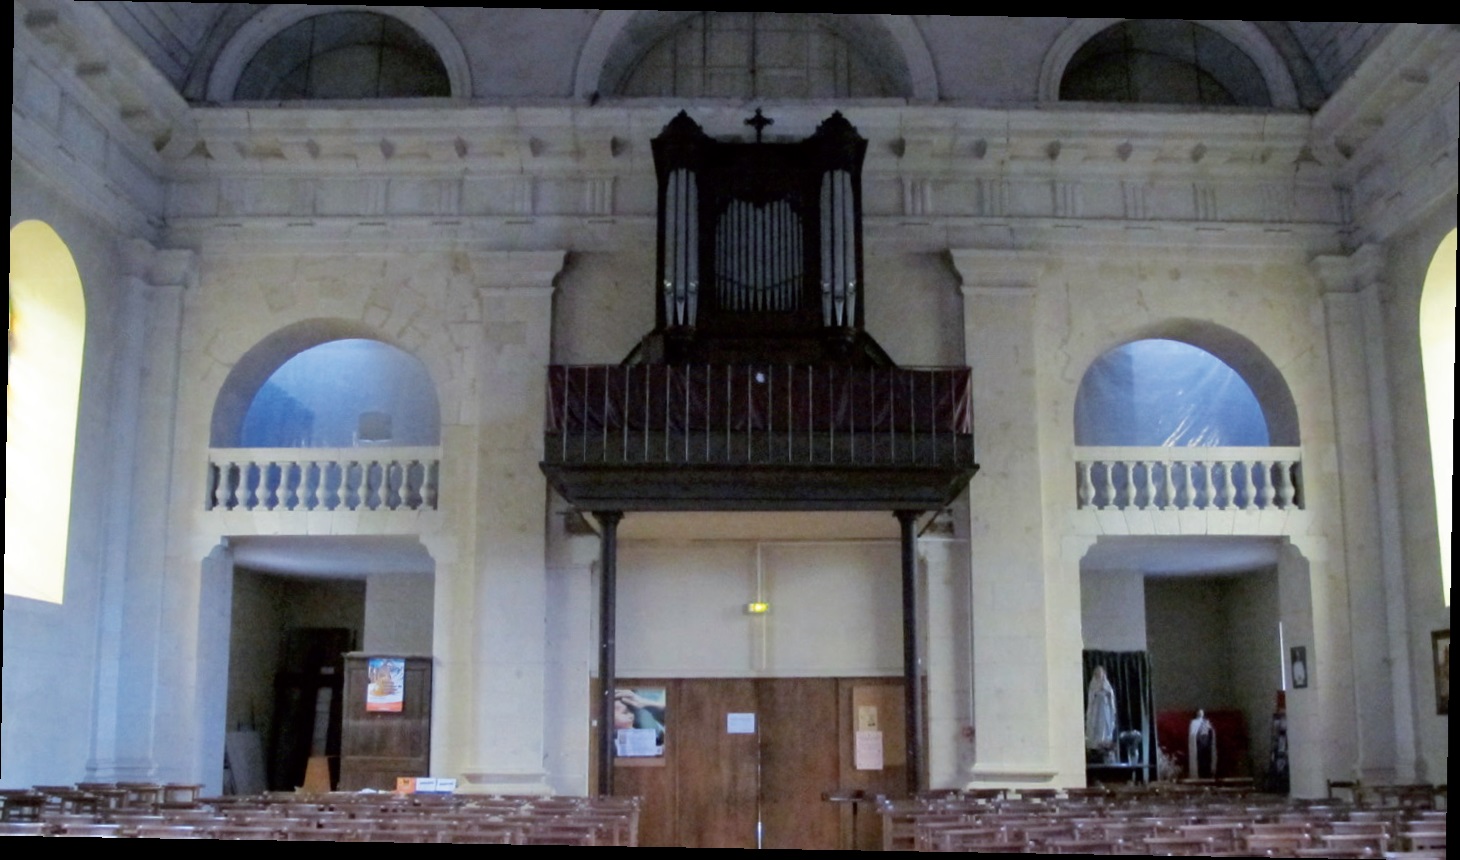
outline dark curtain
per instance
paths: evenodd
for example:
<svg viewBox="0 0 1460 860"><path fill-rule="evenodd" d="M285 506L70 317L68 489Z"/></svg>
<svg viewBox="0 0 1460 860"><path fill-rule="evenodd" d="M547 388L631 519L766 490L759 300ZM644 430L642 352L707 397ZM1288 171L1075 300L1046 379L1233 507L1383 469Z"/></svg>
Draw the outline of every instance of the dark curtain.
<svg viewBox="0 0 1460 860"><path fill-rule="evenodd" d="M1085 702L1094 667L1102 665L1114 690L1116 705L1116 720L1118 733L1133 730L1141 732L1141 761L1147 768L1148 779L1155 774L1155 715L1150 676L1150 661L1146 651L1125 652L1084 650L1083 655L1083 682L1081 702Z"/></svg>

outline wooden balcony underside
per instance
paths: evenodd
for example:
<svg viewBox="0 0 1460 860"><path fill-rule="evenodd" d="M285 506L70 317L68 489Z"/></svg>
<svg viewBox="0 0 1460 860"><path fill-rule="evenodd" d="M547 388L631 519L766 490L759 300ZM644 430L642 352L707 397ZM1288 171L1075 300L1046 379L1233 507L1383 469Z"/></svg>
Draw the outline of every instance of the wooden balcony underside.
<svg viewBox="0 0 1460 860"><path fill-rule="evenodd" d="M700 510L753 511L780 510L935 510L945 506L962 491L978 468L974 465L963 467L911 466L665 464L570 464L543 462L542 467L552 486L577 508L588 510L648 511Z"/></svg>

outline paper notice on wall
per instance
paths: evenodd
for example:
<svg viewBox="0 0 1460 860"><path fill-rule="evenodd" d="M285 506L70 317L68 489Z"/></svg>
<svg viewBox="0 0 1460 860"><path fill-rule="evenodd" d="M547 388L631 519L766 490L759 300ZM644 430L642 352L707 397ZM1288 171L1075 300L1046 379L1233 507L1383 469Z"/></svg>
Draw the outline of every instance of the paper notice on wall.
<svg viewBox="0 0 1460 860"><path fill-rule="evenodd" d="M653 729L630 729L617 729L615 744L617 757L649 757L661 755L662 751L658 745L657 734Z"/></svg>
<svg viewBox="0 0 1460 860"><path fill-rule="evenodd" d="M876 730L860 730L855 732L854 763L855 770L884 770L884 755L883 732Z"/></svg>
<svg viewBox="0 0 1460 860"><path fill-rule="evenodd" d="M755 734L755 713L728 713L726 723L726 734Z"/></svg>

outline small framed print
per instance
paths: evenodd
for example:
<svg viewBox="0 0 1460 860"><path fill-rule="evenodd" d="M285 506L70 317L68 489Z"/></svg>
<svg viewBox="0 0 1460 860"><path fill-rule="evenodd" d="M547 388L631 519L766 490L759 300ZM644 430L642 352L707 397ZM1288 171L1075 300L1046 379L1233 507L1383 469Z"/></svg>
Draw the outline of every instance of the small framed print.
<svg viewBox="0 0 1460 860"><path fill-rule="evenodd" d="M1433 631L1432 636L1433 661L1435 680L1436 706L1438 715L1448 715L1450 632L1448 628L1443 630Z"/></svg>
<svg viewBox="0 0 1460 860"><path fill-rule="evenodd" d="M1295 646L1290 649L1290 677L1294 689L1304 689L1309 686L1310 668L1306 646Z"/></svg>

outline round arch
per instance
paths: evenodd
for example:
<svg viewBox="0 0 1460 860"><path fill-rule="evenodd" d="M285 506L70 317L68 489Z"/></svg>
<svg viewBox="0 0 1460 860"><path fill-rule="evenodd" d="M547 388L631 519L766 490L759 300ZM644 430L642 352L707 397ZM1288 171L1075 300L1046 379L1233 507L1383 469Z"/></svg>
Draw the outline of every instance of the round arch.
<svg viewBox="0 0 1460 860"><path fill-rule="evenodd" d="M1150 324L1101 346L1080 365L1087 369L1099 357L1115 347L1138 340L1159 339L1178 341L1198 348L1212 354L1232 368L1251 389L1261 408L1267 424L1270 446L1296 446L1300 444L1300 430L1297 408L1290 389L1280 370L1254 342L1235 331L1207 321L1191 319L1174 319Z"/></svg>
<svg viewBox="0 0 1460 860"><path fill-rule="evenodd" d="M470 98L473 94L469 64L462 46L448 25L429 8L418 6L375 6L358 4L317 5L272 4L244 23L224 46L215 60L208 79L206 96L209 101L220 103L232 102L241 75L248 63L270 38L292 25L311 17L342 11L363 11L395 18L410 27L431 45L445 66L453 98Z"/></svg>
<svg viewBox="0 0 1460 860"><path fill-rule="evenodd" d="M241 356L224 380L215 397L210 427L210 445L214 447L237 447L245 418L256 394L268 379L290 359L309 349L329 342L350 339L370 340L386 344L419 359L411 350L358 321L325 318L300 321L277 330L262 339ZM439 411L439 382L433 378ZM429 362L423 362L429 375L431 371Z"/></svg>
<svg viewBox="0 0 1460 860"><path fill-rule="evenodd" d="M1247 21L1225 20L1193 20L1194 23L1211 30L1231 42L1256 64L1262 75L1274 108L1296 110L1300 107L1296 86L1286 62L1257 26ZM1113 18L1080 18L1074 20L1056 39L1042 61L1038 83L1037 99L1042 103L1059 103L1060 85L1070 61L1085 43L1102 31L1129 19Z"/></svg>
<svg viewBox="0 0 1460 860"><path fill-rule="evenodd" d="M80 397L86 330L86 303L78 268L68 245L54 229L40 220L25 220L10 229L9 319L7 381L6 512L5 593L55 603L63 602ZM25 502L11 505L11 498Z"/></svg>
<svg viewBox="0 0 1460 860"><path fill-rule="evenodd" d="M615 54L635 47L622 44L631 31L630 25L642 10L607 10L599 13L580 52L575 72L574 97L586 101L600 92L605 71L610 68ZM910 16L878 13L866 17L879 23L898 50L906 72L910 99L919 102L936 102L938 98L937 76L931 53L924 39Z"/></svg>

